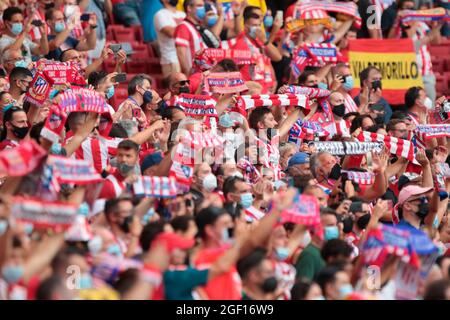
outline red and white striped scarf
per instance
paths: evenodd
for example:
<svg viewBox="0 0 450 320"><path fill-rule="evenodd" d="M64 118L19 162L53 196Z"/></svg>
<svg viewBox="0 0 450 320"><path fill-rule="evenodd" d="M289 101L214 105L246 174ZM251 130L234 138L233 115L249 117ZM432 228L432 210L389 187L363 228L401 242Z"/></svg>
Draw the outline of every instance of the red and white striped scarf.
<svg viewBox="0 0 450 320"><path fill-rule="evenodd" d="M244 210L245 214L245 218L247 222L252 222L261 220L265 215L265 213L264 213L252 206L249 208Z"/></svg>
<svg viewBox="0 0 450 320"><path fill-rule="evenodd" d="M47 165L51 167L53 172L54 177L59 183L66 184L73 183L79 185L83 185L95 183L102 181L104 181L100 174L97 173L92 165L88 161L84 160L80 160L62 157L60 156L50 155L47 160Z"/></svg>
<svg viewBox="0 0 450 320"><path fill-rule="evenodd" d="M176 197L177 193L176 179L173 177L142 176L141 176L139 176L137 180L133 185L133 190L135 195L149 197L156 197L169 198Z"/></svg>
<svg viewBox="0 0 450 320"><path fill-rule="evenodd" d="M346 109L346 113L354 112L358 112L358 107L352 97L347 93L345 93L344 96L345 101L344 101Z"/></svg>
<svg viewBox="0 0 450 320"><path fill-rule="evenodd" d="M308 66L322 67L327 64L335 64L339 62L342 57L338 49L334 44L330 43L305 43L294 50L291 65L291 69L294 76L298 77L303 70Z"/></svg>
<svg viewBox="0 0 450 320"><path fill-rule="evenodd" d="M317 1L307 1L309 2L299 4L297 9L303 12L315 10L324 10L328 12L332 12L341 13L355 18L355 26L360 29L362 22L356 3L350 2L339 2Z"/></svg>
<svg viewBox="0 0 450 320"><path fill-rule="evenodd" d="M103 96L94 90L82 88L75 88L66 91L58 96L59 100L59 105L66 113L75 112L95 112L100 114L109 112L109 109L105 100Z"/></svg>
<svg viewBox="0 0 450 320"><path fill-rule="evenodd" d="M234 61L237 65L249 65L253 63L254 59L250 50L221 49L208 48L201 51L196 55L194 59L193 66L194 70L201 72L209 70L218 62L224 59L230 59ZM233 46L235 44L231 41L229 41L229 46Z"/></svg>
<svg viewBox="0 0 450 320"><path fill-rule="evenodd" d="M236 107L243 109L248 109L258 107L285 106L300 106L306 109L309 109L308 102L308 96L301 94L268 94L266 95L248 95L240 96L236 98Z"/></svg>
<svg viewBox="0 0 450 320"><path fill-rule="evenodd" d="M182 108L186 116L217 116L217 112L215 108L217 102L214 98L207 95L182 94L174 97L169 101L169 106L177 106Z"/></svg>
<svg viewBox="0 0 450 320"><path fill-rule="evenodd" d="M232 72L212 73L207 76L205 80L204 86L204 90L209 93L215 93L224 94L237 93L248 90L248 88L245 83L242 77L242 75L239 71L237 72Z"/></svg>
<svg viewBox="0 0 450 320"><path fill-rule="evenodd" d="M384 135L380 134L363 131L358 137L358 140L362 141L371 142L379 141L384 143L386 147L390 152L392 154L396 154L396 155L407 159L410 161L415 161L414 147L411 141Z"/></svg>
<svg viewBox="0 0 450 320"><path fill-rule="evenodd" d="M58 142L61 134L64 128L65 123L67 118L67 114L57 105L51 105L49 115L48 115L43 128L41 131L41 136L54 143Z"/></svg>
<svg viewBox="0 0 450 320"><path fill-rule="evenodd" d="M406 10L402 16L400 20L404 23L412 21L420 21L424 22L435 21L441 21L439 20L449 21L450 17L447 9L440 7L437 8L421 10Z"/></svg>
<svg viewBox="0 0 450 320"><path fill-rule="evenodd" d="M363 185L372 185L374 182L375 178L375 174L370 172L364 172L352 171L342 170L343 173L347 173L348 180L350 180L356 183Z"/></svg>
<svg viewBox="0 0 450 320"><path fill-rule="evenodd" d="M12 176L17 177L27 175L33 171L41 164L47 153L44 149L33 140L29 140L21 143L15 148L5 149L0 152L0 175Z"/></svg>
<svg viewBox="0 0 450 320"><path fill-rule="evenodd" d="M427 125L418 125L416 128L414 133L417 139L421 141L423 145L425 145L425 141L431 139L435 138L439 138L450 137L450 124L431 124Z"/></svg>
<svg viewBox="0 0 450 320"><path fill-rule="evenodd" d="M316 88L306 87L302 86L290 85L286 88L285 92L281 92L285 90L279 90L279 93L283 93L300 94L308 96L308 98L312 99L313 98L325 98L329 96L331 92L329 90Z"/></svg>
<svg viewBox="0 0 450 320"><path fill-rule="evenodd" d="M245 180L250 183L255 183L261 178L261 174L260 173L255 166L251 163L247 157L240 158L236 165L237 167L238 168L244 171L243 174Z"/></svg>
<svg viewBox="0 0 450 320"><path fill-rule="evenodd" d="M77 206L63 202L50 202L35 198L25 198L17 196L13 200L13 204L11 210L12 217L21 222L33 224L35 229L44 228L49 228L58 232L65 230L71 226L74 223L78 210Z"/></svg>
<svg viewBox="0 0 450 320"><path fill-rule="evenodd" d="M320 218L319 205L317 199L313 196L303 195L299 195L294 198L294 202L290 208L284 210L281 214L281 223L291 222L292 223L301 224L307 226L315 226L320 224Z"/></svg>

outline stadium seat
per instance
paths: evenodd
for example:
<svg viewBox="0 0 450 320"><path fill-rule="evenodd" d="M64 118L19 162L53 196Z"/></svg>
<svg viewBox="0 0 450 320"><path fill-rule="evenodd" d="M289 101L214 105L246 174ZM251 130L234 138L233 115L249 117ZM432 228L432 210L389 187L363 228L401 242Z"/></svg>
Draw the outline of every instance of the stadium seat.
<svg viewBox="0 0 450 320"><path fill-rule="evenodd" d="M135 37L137 41L143 43L144 39L143 38L143 31L142 26L134 26L130 27L135 30L134 31Z"/></svg>
<svg viewBox="0 0 450 320"><path fill-rule="evenodd" d="M162 71L161 66L159 60L160 59L155 59L157 60L149 61L147 64L147 72L150 74L162 74Z"/></svg>
<svg viewBox="0 0 450 320"><path fill-rule="evenodd" d="M129 61L125 64L127 64L127 67L128 73L136 73L134 74L141 73L146 73L147 71L147 63L146 61L142 61L139 60L135 61Z"/></svg>
<svg viewBox="0 0 450 320"><path fill-rule="evenodd" d="M116 41L119 42L127 42L131 43L135 41L136 41L135 35L133 29L131 28L125 28L121 29L114 29L114 36Z"/></svg>
<svg viewBox="0 0 450 320"><path fill-rule="evenodd" d="M103 63L105 71L109 73L114 72L115 66L116 66L116 62L112 59L107 59L109 60L104 61L104 63Z"/></svg>
<svg viewBox="0 0 450 320"><path fill-rule="evenodd" d="M444 71L444 60L436 57L432 56L432 67L434 72L443 73Z"/></svg>
<svg viewBox="0 0 450 320"><path fill-rule="evenodd" d="M163 88L163 76L160 74L150 74L149 77L151 78L152 82L152 88L156 90L159 90Z"/></svg>
<svg viewBox="0 0 450 320"><path fill-rule="evenodd" d="M450 47L447 45L441 46L443 45L438 45L434 46L431 46L430 49L430 53L432 56L445 57L449 55L450 53Z"/></svg>

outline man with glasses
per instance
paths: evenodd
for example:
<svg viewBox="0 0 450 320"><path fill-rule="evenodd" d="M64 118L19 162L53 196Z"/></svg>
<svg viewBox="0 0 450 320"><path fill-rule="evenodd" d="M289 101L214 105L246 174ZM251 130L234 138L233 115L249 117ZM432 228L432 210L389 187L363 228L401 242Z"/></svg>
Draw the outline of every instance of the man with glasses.
<svg viewBox="0 0 450 320"><path fill-rule="evenodd" d="M175 72L171 74L166 78L165 79L165 89L168 89L171 95L171 96L178 95L184 93L190 93L190 82L187 78L186 75L180 72Z"/></svg>
<svg viewBox="0 0 450 320"><path fill-rule="evenodd" d="M3 60L3 67L6 72L6 74L10 74L12 70L16 67L22 67L26 68L28 65L24 58L23 57L20 50L14 49L8 49L3 52L2 62Z"/></svg>
<svg viewBox="0 0 450 320"><path fill-rule="evenodd" d="M408 131L407 125L404 119L392 119L388 124L386 128L389 135L396 138L407 139L408 139L408 135L409 129Z"/></svg>
<svg viewBox="0 0 450 320"><path fill-rule="evenodd" d="M29 69L21 67L15 67L9 75L10 87L9 93L10 93L14 100L16 100L18 106L22 106L25 93L28 91L31 81L32 83L33 77L31 72Z"/></svg>

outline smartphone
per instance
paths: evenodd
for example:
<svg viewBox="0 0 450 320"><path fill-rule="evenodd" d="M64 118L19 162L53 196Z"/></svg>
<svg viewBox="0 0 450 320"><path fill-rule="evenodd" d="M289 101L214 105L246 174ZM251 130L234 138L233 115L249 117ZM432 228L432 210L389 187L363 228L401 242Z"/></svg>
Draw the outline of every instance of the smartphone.
<svg viewBox="0 0 450 320"><path fill-rule="evenodd" d="M80 16L80 21L85 21L85 22L89 21L91 14L92 13L85 13Z"/></svg>
<svg viewBox="0 0 450 320"><path fill-rule="evenodd" d="M376 80L372 82L372 88L373 90L382 89L381 81L380 80Z"/></svg>
<svg viewBox="0 0 450 320"><path fill-rule="evenodd" d="M362 212L362 205L363 203L359 201L355 202L352 202L352 203L349 208L349 212L354 212L352 213L358 212Z"/></svg>
<svg viewBox="0 0 450 320"><path fill-rule="evenodd" d="M130 230L130 224L132 223L133 219L133 215L129 215L131 216L126 217L123 222L122 226L122 230L126 233L128 233Z"/></svg>
<svg viewBox="0 0 450 320"><path fill-rule="evenodd" d="M186 199L185 202L186 207L192 207L193 205L192 199Z"/></svg>
<svg viewBox="0 0 450 320"><path fill-rule="evenodd" d="M141 114L141 110L137 108L133 109L133 117L135 118L139 118Z"/></svg>
<svg viewBox="0 0 450 320"><path fill-rule="evenodd" d="M126 82L126 73L119 73L114 77L114 81L118 83Z"/></svg>
<svg viewBox="0 0 450 320"><path fill-rule="evenodd" d="M43 25L44 23L40 20L34 20L30 23L34 26L39 27Z"/></svg>
<svg viewBox="0 0 450 320"><path fill-rule="evenodd" d="M121 51L122 45L120 44L110 44L109 47L114 53L117 53L120 49Z"/></svg>
<svg viewBox="0 0 450 320"><path fill-rule="evenodd" d="M275 17L275 19L281 19L282 22L283 20L283 11L281 10L277 10Z"/></svg>
<svg viewBox="0 0 450 320"><path fill-rule="evenodd" d="M347 76L341 76L341 79L342 77L341 83L345 83L346 79Z"/></svg>

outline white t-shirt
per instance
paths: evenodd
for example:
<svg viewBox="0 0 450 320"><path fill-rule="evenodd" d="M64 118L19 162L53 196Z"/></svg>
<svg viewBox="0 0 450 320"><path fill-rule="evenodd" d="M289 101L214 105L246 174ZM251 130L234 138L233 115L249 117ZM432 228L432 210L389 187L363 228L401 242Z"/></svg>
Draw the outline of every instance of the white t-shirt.
<svg viewBox="0 0 450 320"><path fill-rule="evenodd" d="M31 55L32 57L31 50L32 50L38 46L36 43L32 42L29 38L25 38L22 45L21 52L22 50L22 55L26 61L27 63L31 62ZM16 39L5 34L0 37L0 54L1 52L2 54L6 47L10 46L14 43Z"/></svg>
<svg viewBox="0 0 450 320"><path fill-rule="evenodd" d="M180 11L173 12L168 9L163 8L156 13L154 17L154 23L155 29L157 33L157 38L161 54L161 64L165 64L178 63L178 61L175 44L174 38L168 36L160 30L166 27L171 27L175 28L179 23L185 19L186 15L184 12Z"/></svg>

